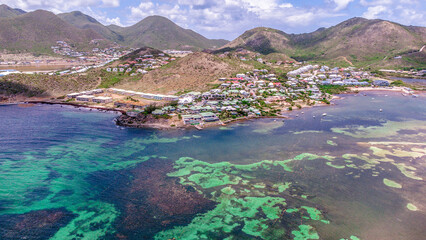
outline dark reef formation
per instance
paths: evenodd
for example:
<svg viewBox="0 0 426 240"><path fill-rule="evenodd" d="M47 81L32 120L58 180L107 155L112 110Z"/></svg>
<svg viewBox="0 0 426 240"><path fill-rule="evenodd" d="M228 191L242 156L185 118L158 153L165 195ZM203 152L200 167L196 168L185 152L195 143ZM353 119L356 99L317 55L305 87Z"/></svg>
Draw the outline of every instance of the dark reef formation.
<svg viewBox="0 0 426 240"><path fill-rule="evenodd" d="M117 233L109 237L115 239L151 239L156 233L176 226L189 224L194 217L199 213L203 213L214 208L216 203L206 198L190 186L184 186L179 183L179 178L166 176L169 173L175 171L172 162L164 159L151 159L130 170L123 170L111 177L111 172L99 172L91 177L88 181L103 182L105 189L100 196L104 201L108 201L114 203L121 213L120 217L116 220L116 225Z"/></svg>
<svg viewBox="0 0 426 240"><path fill-rule="evenodd" d="M51 237L62 227L68 224L76 215L62 208L60 209L54 209L34 211L24 214L2 215L0 217L0 239L5 240L27 239L36 240L47 239Z"/></svg>

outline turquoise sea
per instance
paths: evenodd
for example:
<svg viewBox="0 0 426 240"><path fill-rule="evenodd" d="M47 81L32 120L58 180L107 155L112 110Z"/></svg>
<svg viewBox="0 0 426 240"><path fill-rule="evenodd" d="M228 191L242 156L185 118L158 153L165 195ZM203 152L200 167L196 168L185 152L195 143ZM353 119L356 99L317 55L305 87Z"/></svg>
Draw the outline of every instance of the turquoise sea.
<svg viewBox="0 0 426 240"><path fill-rule="evenodd" d="M202 130L171 130L167 131L119 128L114 123L115 114L55 105L19 105L0 106L0 239L260 239L410 239L414 240L425 239L426 233L426 94L421 94L418 98L404 97L400 93L372 92L358 95L341 95L342 99L333 101L333 106L317 107L290 112L289 119L258 119Z"/></svg>

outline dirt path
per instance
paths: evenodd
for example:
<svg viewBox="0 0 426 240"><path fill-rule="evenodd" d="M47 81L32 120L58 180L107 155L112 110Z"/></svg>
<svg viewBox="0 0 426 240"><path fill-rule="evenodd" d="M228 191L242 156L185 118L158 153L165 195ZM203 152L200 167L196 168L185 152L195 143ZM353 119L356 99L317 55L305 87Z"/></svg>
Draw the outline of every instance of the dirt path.
<svg viewBox="0 0 426 240"><path fill-rule="evenodd" d="M350 61L344 56L342 56L343 60L350 64L352 67L353 65L354 64Z"/></svg>

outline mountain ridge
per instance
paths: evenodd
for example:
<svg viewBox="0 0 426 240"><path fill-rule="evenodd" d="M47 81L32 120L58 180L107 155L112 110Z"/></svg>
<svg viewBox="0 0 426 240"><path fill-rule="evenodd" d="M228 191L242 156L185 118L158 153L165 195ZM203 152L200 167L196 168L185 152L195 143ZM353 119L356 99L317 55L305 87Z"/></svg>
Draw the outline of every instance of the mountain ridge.
<svg viewBox="0 0 426 240"><path fill-rule="evenodd" d="M47 53L51 51L50 47L55 44L58 40L66 41L77 46L89 44L90 41L94 39L102 39L102 36L90 29L80 29L73 26L60 19L58 16L48 11L40 10L36 10L36 11L23 14L15 17L5 18L0 21L0 44L3 48L13 52L26 52Z"/></svg>
<svg viewBox="0 0 426 240"><path fill-rule="evenodd" d="M354 62L361 61L378 61L385 58L392 58L401 54L418 50L426 43L426 27L407 26L389 21L378 19L370 20L358 17L349 19L329 28L320 28L312 33L294 34L288 34L282 31L270 28L255 28L247 31L217 51L217 52L230 51L241 48L257 52L266 55L273 53L283 53L290 57L299 61L312 60L324 60L342 58L351 58Z"/></svg>
<svg viewBox="0 0 426 240"><path fill-rule="evenodd" d="M123 45L136 48L145 47L151 47L159 49L201 50L207 48L219 47L227 43L227 40L208 39L201 35L189 29L184 29L165 17L159 16L148 16L135 24L127 27L122 27L115 25L104 26L95 19L78 11L73 11L75 12L59 14L58 16L67 22L81 29L91 29L102 35L105 38Z"/></svg>
<svg viewBox="0 0 426 240"><path fill-rule="evenodd" d="M0 18L6 18L18 16L26 13L26 12L20 9L16 8L12 8L8 6L5 4L1 4L0 7Z"/></svg>
<svg viewBox="0 0 426 240"><path fill-rule="evenodd" d="M3 4L0 8L0 43L3 49L15 51L29 51L46 53L53 42L57 40L66 40L77 45L95 38L100 39L106 39L124 46L136 48L147 47L158 49L171 49L199 51L207 48L209 52L218 53L240 49L245 49L265 55L279 53L286 59L294 59L298 61L349 59L345 62L378 62L401 55L406 56L406 64L410 61L425 65L425 52L413 54L426 44L426 27L406 26L386 20L376 19L370 20L358 17L352 18L328 28L320 28L313 32L298 34L289 34L277 29L265 27L259 27L248 30L232 41L217 39L208 39L192 30L183 28L163 16L150 16L143 19L132 26L122 27L115 25L104 25L94 18L79 11L57 14L42 10L27 13L19 9L13 9Z"/></svg>
<svg viewBox="0 0 426 240"><path fill-rule="evenodd" d="M94 18L79 11L75 11L67 13L63 13L56 15L64 21L78 28L83 29L91 29L101 35L106 39L116 42L122 41L123 40L122 36L121 36L114 31L105 26L98 21Z"/></svg>

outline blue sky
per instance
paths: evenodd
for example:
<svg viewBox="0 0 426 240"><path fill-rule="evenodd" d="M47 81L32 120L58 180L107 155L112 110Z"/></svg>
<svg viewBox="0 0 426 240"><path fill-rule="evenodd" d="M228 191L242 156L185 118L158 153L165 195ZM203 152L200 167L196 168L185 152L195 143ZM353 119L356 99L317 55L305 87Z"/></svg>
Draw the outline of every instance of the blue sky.
<svg viewBox="0 0 426 240"><path fill-rule="evenodd" d="M312 1L300 0L177 0L137 0L13 0L0 0L0 2L15 8L20 8L27 11L32 11L38 9L44 9L58 13L78 10L90 15L104 24L115 24L123 26L128 26L136 23L146 17L152 15L160 15L170 19L182 27L191 29L209 38L222 38L231 40L237 37L245 31L258 26L277 28L288 33L301 33L310 32L322 27L329 27L352 17L363 17L371 19L378 18L397 22L406 25L426 26L426 0L316 0Z"/></svg>

